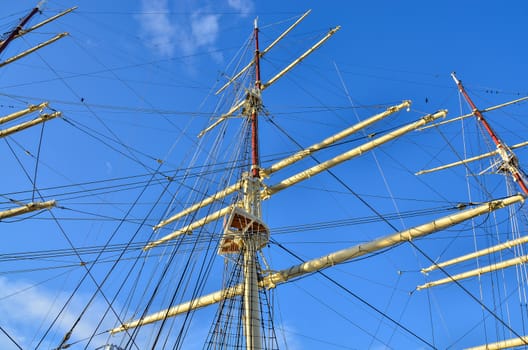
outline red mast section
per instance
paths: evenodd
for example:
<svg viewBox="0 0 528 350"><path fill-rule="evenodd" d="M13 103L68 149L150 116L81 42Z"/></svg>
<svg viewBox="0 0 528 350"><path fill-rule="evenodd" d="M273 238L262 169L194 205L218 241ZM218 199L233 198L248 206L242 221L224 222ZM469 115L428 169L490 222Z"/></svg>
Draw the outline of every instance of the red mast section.
<svg viewBox="0 0 528 350"><path fill-rule="evenodd" d="M499 154L503 160L505 169L510 172L512 176L521 188L525 195L528 195L528 188L520 172L517 159L514 153L502 142L473 102L467 93L461 81L456 78L454 71L451 75L458 87L460 91L472 109L473 113L482 124L492 139L496 146Z"/></svg>
<svg viewBox="0 0 528 350"><path fill-rule="evenodd" d="M9 44L22 30L24 26L40 9L41 3L38 4L38 5L29 12L30 13L23 18L22 18L17 26L8 36L3 42L0 42L0 52L1 54L4 50Z"/></svg>
<svg viewBox="0 0 528 350"><path fill-rule="evenodd" d="M253 107L251 113L251 120L252 134L251 138L252 152L252 175L255 179L260 177L259 170L259 166L258 135L258 109L260 105L261 80L260 75L260 56L258 36L259 29L258 31L257 19L255 19L254 26L255 48L255 96L258 101Z"/></svg>

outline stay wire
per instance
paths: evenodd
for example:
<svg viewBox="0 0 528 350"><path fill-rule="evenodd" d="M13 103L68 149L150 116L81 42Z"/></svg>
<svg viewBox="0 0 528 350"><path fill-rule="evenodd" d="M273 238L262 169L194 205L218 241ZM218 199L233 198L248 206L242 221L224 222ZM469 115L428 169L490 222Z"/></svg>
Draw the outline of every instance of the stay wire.
<svg viewBox="0 0 528 350"><path fill-rule="evenodd" d="M525 345L528 345L528 341L517 332L492 310L481 301L475 296L457 280L452 277L444 268L439 265L413 242L412 240L407 241L427 259L440 270L454 283L466 293L469 297L475 301L492 316L500 323L505 327L517 337L522 340Z"/></svg>
<svg viewBox="0 0 528 350"><path fill-rule="evenodd" d="M154 301L153 297L157 294L156 289L161 285L162 279L159 280L157 284L155 291L151 295L151 296L147 305L144 309L143 313L141 317L144 317L150 305ZM128 342L127 340L127 347L136 335L138 331L138 328L135 328L131 334L126 331L129 336ZM174 251L178 251L179 247L186 241L180 240L175 244L172 245L176 247ZM144 266L144 262L140 269L140 273L137 274L137 278L134 284L136 287L138 284L140 275L142 270ZM118 294L123 288L126 282L124 279L114 299L117 298ZM136 259L136 260L129 270L128 276L132 271L140 259ZM166 263L165 270L169 267L170 263ZM166 271L162 272L162 276L165 276ZM171 255L169 260L173 258L174 253ZM140 245L142 249L146 243ZM171 245L165 244L163 246L169 246ZM161 197L158 199L158 202ZM154 255L150 255L151 257ZM131 302L131 295L130 300ZM151 281L152 283L152 278Z"/></svg>
<svg viewBox="0 0 528 350"><path fill-rule="evenodd" d="M179 246L185 241L181 239L177 241L176 247L169 257L168 261L165 265L164 270L161 277L156 284L154 291L152 292L147 304L143 309L142 315L139 317L142 318L147 314L148 310L153 303L155 297L158 293L157 291L160 289L163 281L163 276L165 276L169 268L172 264L171 263L175 258L178 251ZM182 286L184 282L182 277L182 279L180 279L172 296L171 305L174 303L178 291ZM179 333L177 339L181 339L181 335L184 330L186 324L189 317L187 312L182 328ZM128 344L132 339L132 337L135 337L139 331L139 327L136 327L132 332L126 346L128 346ZM159 340L163 326L165 322L163 322L156 335L155 343ZM190 267L191 259L187 259L187 263L185 265L183 269L183 275ZM199 239L194 241L190 254L191 256L200 241ZM198 213L194 213L190 219L194 221L194 219L197 214ZM196 289L194 293L197 293ZM200 232L204 231L202 229ZM209 239L209 244L211 241ZM151 236L154 234L153 232Z"/></svg>
<svg viewBox="0 0 528 350"><path fill-rule="evenodd" d="M113 312L115 316L119 319L119 315L118 314L103 291L102 292L102 287L105 282L105 279L100 285L91 272L92 269L95 265L95 263L88 267L82 264L86 271L83 277L69 297L50 325L47 330L41 338L35 349L37 349L42 343L47 335L58 320L61 314L65 311L67 306L71 301L79 289L86 278L89 277L96 286L96 290L85 308L81 313L70 330L65 335L61 343L57 348L59 349L63 347L71 335L75 327L80 321L82 316L97 294L99 292L104 299L109 305L109 307ZM49 211L59 229L81 263L83 261L80 254L77 251L73 243L62 226L59 221L54 215L52 211ZM94 261L96 263L102 252L101 252ZM108 242L113 238L112 234ZM119 228L122 223L120 223Z"/></svg>
<svg viewBox="0 0 528 350"><path fill-rule="evenodd" d="M116 142L129 152L131 159L136 162L147 170L151 170L148 166L139 160L135 155L132 148L125 144L118 136L104 121L89 105L83 104L93 117L94 117L98 120L109 133L111 135L114 137ZM38 52L34 53L39 57L42 62L57 76L65 87L75 96L81 101L81 97L66 80L62 78L58 71L46 60Z"/></svg>
<svg viewBox="0 0 528 350"><path fill-rule="evenodd" d="M160 289L162 285L163 280L163 276L166 276L168 270L171 266L173 261L177 255L178 250L184 240L178 240L176 244L176 249L170 254L169 259L166 264L161 274L161 277L158 281L153 292L152 292L147 304L143 309L140 319L145 317L150 307L154 303L154 299ZM179 279L179 280L172 297L169 307L173 305L178 292L182 286L184 282L183 278ZM156 333L155 340L156 344L159 340L163 327L167 319L164 319L161 325ZM127 347L129 343L135 336L137 336L140 327L135 327L126 345ZM187 261L183 269L183 275L190 267L191 259L187 259ZM190 253L191 256L196 249L200 240L196 240L193 242L193 246ZM189 316L188 312L184 321L184 327L187 320ZM178 338L181 336L182 329Z"/></svg>
<svg viewBox="0 0 528 350"><path fill-rule="evenodd" d="M204 290L206 279L209 275L213 266L214 259L216 252L213 252L206 267L205 273L200 273L201 279L198 280L193 290L192 299L197 298L199 294ZM181 348L184 337L188 332L190 327L190 322L195 313L191 312L186 312L184 320L177 337L174 347L177 348ZM212 151L212 154L217 154L220 150L220 143L226 136L225 132L227 127L227 122L222 125L223 131L221 129L215 142L215 146ZM244 155L240 153L244 149L237 148L233 154L234 159L239 159ZM248 124L244 122L240 131L242 134L246 134L248 125ZM208 252L212 243L217 242L212 234L209 242L209 246L207 249ZM210 215L213 208L209 206L207 215ZM198 233L203 236L204 229L203 227ZM200 269L203 270L205 262L204 258ZM226 177L231 177L232 173L231 172L226 175ZM193 214L192 221L196 221L194 217L197 214ZM232 168L233 172L238 168Z"/></svg>
<svg viewBox="0 0 528 350"><path fill-rule="evenodd" d="M318 275L319 274L330 282L338 287L374 311L390 321L408 333L428 346L433 349L437 349L437 348L405 326L367 301L331 277L325 273L321 271L317 271ZM302 263L305 263L306 261L292 251L287 248L280 243L273 239L272 242L291 255L297 259Z"/></svg>
<svg viewBox="0 0 528 350"><path fill-rule="evenodd" d="M207 349L215 349L216 343L230 345L225 338L231 324L231 320L236 319L236 313L240 311L236 306L234 301L236 297L232 298L222 298L219 303L214 319L216 320L211 324L206 342ZM239 253L230 264L228 258L225 258L224 263L223 283L222 284L223 289L226 290L233 287L241 281L242 271L242 264L243 254ZM224 336L221 340L220 336Z"/></svg>
<svg viewBox="0 0 528 350"><path fill-rule="evenodd" d="M139 99L143 102L147 104L150 108L154 109L154 106L134 89L134 88L120 77L114 70L110 69L100 60L94 55L90 52L82 45L78 41L75 37L72 37L74 42L80 49L84 51L86 55L87 55L93 59L111 74L117 80L121 83ZM162 113L157 113L162 117L180 133L192 144L196 147L200 149L201 144L197 142L196 138L191 137L186 133L175 123L168 118ZM121 144L122 142L116 135L112 133L117 139ZM122 144L127 147L129 146ZM110 129L107 130L111 131Z"/></svg>
<svg viewBox="0 0 528 350"><path fill-rule="evenodd" d="M2 331L16 347L21 350L24 350L16 341L1 325L0 327L0 331Z"/></svg>
<svg viewBox="0 0 528 350"><path fill-rule="evenodd" d="M454 348L455 345L467 336L471 334L475 329L480 328L486 328L485 323L487 318L492 317L490 316L492 315L488 314L487 315L483 315L482 319L479 321L465 333L463 334L452 342L447 348L446 346L446 350ZM517 291L516 289L513 289L505 298L504 300L505 302L515 295Z"/></svg>
<svg viewBox="0 0 528 350"><path fill-rule="evenodd" d="M94 264L89 267L85 267L87 271L69 298L66 304L62 308L55 318L51 325L50 325L37 346L38 348L61 314L65 309L66 305L70 302L73 296L87 276L90 276L97 288L96 290L77 319L74 323L69 332L68 331L58 348L60 348L67 345L66 342L69 338L75 327L78 324L97 294L100 293L108 304L110 309L112 310L117 319L121 322L119 315L113 307L111 303L103 292L101 288L104 284L119 261L118 258L100 285L97 282L91 273L91 269L96 265ZM127 216L135 206L148 186L147 184L137 198L123 218L125 220ZM105 246L109 244L120 228L124 221L122 220L108 240ZM57 224L72 248L75 252L75 248L57 220L55 220ZM96 256L95 262L100 258L102 251ZM155 173L151 176L151 181L154 177ZM139 232L139 228L134 236ZM122 253L124 255L125 248ZM137 346L133 340L133 344ZM130 244L133 237L129 242ZM79 255L79 259L82 260ZM161 165L160 163L158 170ZM145 219L148 217L148 214ZM52 217L53 213L51 213Z"/></svg>
<svg viewBox="0 0 528 350"><path fill-rule="evenodd" d="M25 292L29 290L30 289L35 288L40 285L44 284L48 282L66 274L70 273L73 269L71 269L61 272L56 275L51 277L32 284L29 286L22 289L19 289L9 294L0 297L0 301L2 301L10 298L17 295Z"/></svg>
<svg viewBox="0 0 528 350"><path fill-rule="evenodd" d="M20 166L25 175L31 184L34 189L35 187L31 177L29 173L24 166L8 140L11 137L6 137L8 138L4 138L5 141L8 146L8 147ZM14 200L8 199L12 202Z"/></svg>
<svg viewBox="0 0 528 350"><path fill-rule="evenodd" d="M178 283L171 297L167 311L167 316L170 309L174 304L178 295L178 294L183 282L184 284L183 278L181 278ZM169 317L164 317L156 333L152 347L154 349L159 340L162 333L164 327ZM171 265L172 261L176 256L175 251L171 256L165 267L165 269L162 276L166 275L166 273ZM192 259L188 258L186 262L184 268L183 275L191 267L191 263ZM183 323L186 324L189 317L189 312L187 312L184 319ZM192 256L198 244L195 243L190 254ZM154 291L151 296L151 300L149 300L153 302L156 295L156 291ZM184 327L183 325L178 335L179 340ZM162 277L158 284L157 288L161 287ZM141 318L143 318L148 308L145 308L145 312ZM195 297L193 294L193 298Z"/></svg>
<svg viewBox="0 0 528 350"><path fill-rule="evenodd" d="M199 279L195 285L191 298L191 300L195 300L198 296L205 288L207 280L212 270L212 269L216 255L216 251L211 249L212 247L216 248L215 242L216 242L212 235L208 241L207 240L208 245L205 249L205 255L203 260L202 258L202 263L198 272ZM182 348L179 345L184 339L189 330L191 321L194 315L194 312L187 312L176 341L174 346L178 345L178 348ZM208 259L205 259L208 253L211 253ZM203 235L202 231L199 235Z"/></svg>
<svg viewBox="0 0 528 350"><path fill-rule="evenodd" d="M136 150L129 146L125 145L117 139L113 139L108 136L101 133L78 122L71 119L66 119L63 115L62 119L73 127L93 138L117 153L137 163L143 167L148 171L152 171L154 169L139 161L132 153L133 150L136 153L140 154L152 160L157 160L156 158L143 152ZM128 154L123 151L118 149L107 142L103 140L103 137L122 146L126 149L128 149L131 154ZM82 128L79 125L87 129L93 133L93 134ZM96 137L96 134L101 135Z"/></svg>
<svg viewBox="0 0 528 350"><path fill-rule="evenodd" d="M36 160L34 172L33 181L32 202L34 201L36 188L37 181L37 177L39 162L43 137L44 134L45 122L42 125L40 134L38 147Z"/></svg>
<svg viewBox="0 0 528 350"><path fill-rule="evenodd" d="M80 187L88 185L104 183L109 182L113 182L138 178L142 178L144 177L151 176L151 172L147 174L132 175L121 177L112 178L101 180L96 180L90 181L71 184L61 185L59 186L41 187L40 188L41 191L47 191L51 190L64 189L70 187ZM15 194L20 194L30 192L30 190L26 190L22 191L10 192L6 194L12 195ZM148 180L139 182L131 184L147 183ZM160 173L163 175L165 174ZM122 185L117 185L120 186Z"/></svg>
<svg viewBox="0 0 528 350"><path fill-rule="evenodd" d="M98 292L100 292L104 299L108 302L108 300L102 290L100 285L96 281L90 271L94 264L91 268L87 268L87 272L80 283L76 289L78 289L84 280L87 275L89 275L96 285L97 289L88 303L81 314L75 322L70 331L66 333L64 338L59 347L62 347L69 338L73 330L80 320L82 316L86 311L88 307L94 299ZM112 132L104 122L91 108L87 107L92 113L106 128L118 141L126 150L127 146ZM46 335L50 330L53 325L57 320L59 316L65 308L67 304L65 304L62 309L57 316L48 329L45 334L41 339L37 347L41 344L44 339ZM78 96L69 84L63 79L60 79L63 83L74 95ZM56 75L60 77L58 73L37 53L37 54L41 59ZM57 224L72 247L73 247L72 243L69 239L60 225L56 219ZM119 228L123 222L122 221L107 242L110 242L117 232ZM134 157L133 153L129 151L132 156L139 164L148 169L140 160ZM114 309L111 304L108 305L118 319L119 321L119 316ZM107 275L103 281L103 284L109 276L114 267L117 265L117 261L113 267ZM135 205L133 204L128 212L130 212ZM72 293L69 300L73 297ZM139 200L140 195L136 201ZM53 216L53 213L50 214Z"/></svg>
<svg viewBox="0 0 528 350"><path fill-rule="evenodd" d="M322 305L330 310L357 328L362 332L371 337L372 339L371 343L368 348L372 350L372 344L375 340L381 343L388 348L389 345L381 340L376 333L372 333L363 326L355 322L342 312L328 304L328 302L326 302L314 294L298 285L295 286L300 289L305 293ZM382 318L380 321L384 319Z"/></svg>
<svg viewBox="0 0 528 350"><path fill-rule="evenodd" d="M514 334L519 337L521 336L514 330L503 320L476 297L467 289L461 285L458 281L454 280L450 274L444 269L438 266L442 272L446 274L450 279L474 300L480 305L493 315L493 317L510 330ZM377 215L379 216L381 220L391 227L395 232L398 232L398 229L380 213L365 200L362 198L346 184L331 171L329 170L326 171L353 194L365 205ZM407 241L414 247L425 257L433 264L436 265L438 264L422 250L417 247L412 240ZM297 145L302 148L300 144L295 141L289 134L285 133L287 137L291 139ZM272 124L277 126L280 131L286 132L270 119L269 119ZM524 343L528 345L528 341ZM429 343L426 344L430 345Z"/></svg>
<svg viewBox="0 0 528 350"><path fill-rule="evenodd" d="M122 257L128 249L132 242L139 233L141 228L144 226L147 219L153 212L156 206L168 189L168 183L157 199L155 205L152 206L150 210L145 216L144 221L141 223L136 231L127 243L125 249L122 250L119 256L107 273L102 283L103 284L107 281L111 274L114 270ZM147 189L149 185L147 184L143 189L143 190L138 196L136 200L131 206L123 218L124 219L128 216L139 200ZM113 307L111 306L116 299L126 283L126 279L124 279L114 296L110 304L110 308L113 312ZM105 247L109 246L111 241L119 230L124 221L122 221L114 231L105 245ZM130 267L128 275L129 275L135 267L143 253L143 249L133 265ZM104 317L103 316L90 338L90 342L95 336L101 324ZM130 337L128 341L127 346L131 343L137 347L134 337ZM155 176L162 164L159 164L159 166L155 173L153 173L151 179L154 179ZM118 315L117 317L117 321L122 324L124 323ZM101 257L103 250L98 255L95 261L96 261ZM154 235L154 231L150 235L149 239ZM87 306L82 312L86 311L89 304ZM108 310L107 308L105 315L107 314ZM95 296L95 293L92 298L92 300ZM88 346L89 342L85 345Z"/></svg>

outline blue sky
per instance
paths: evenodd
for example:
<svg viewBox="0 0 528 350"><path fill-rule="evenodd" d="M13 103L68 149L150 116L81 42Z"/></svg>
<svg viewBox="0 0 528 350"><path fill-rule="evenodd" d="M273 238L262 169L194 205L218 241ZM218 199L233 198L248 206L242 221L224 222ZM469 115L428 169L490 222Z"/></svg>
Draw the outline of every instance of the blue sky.
<svg viewBox="0 0 528 350"><path fill-rule="evenodd" d="M404 100L413 100L412 109L401 112L317 156L320 162L369 140L367 134L381 134L440 109L448 109L450 118L469 112L449 74L455 70L481 109L527 95L526 42L527 4L513 0L506 5L490 1L447 1L293 2L237 0L207 1L82 1L48 1L31 25L72 5L80 6L75 12L13 42L0 57L2 61L60 32L69 32L69 37L0 69L0 115L48 100L51 108L62 112L64 117L4 139L0 148L3 161L2 208L41 198L58 200L58 209L0 222L3 239L0 255L0 325L25 349L35 349L50 322L71 294L75 296L39 347L45 350L57 345L96 290L95 283L102 284L105 298L116 297L115 308L126 319L146 304L139 296L152 294L156 280L161 287L149 311L166 306L184 268L180 260L170 263L171 248L161 248L141 256L138 249L127 251L118 265L113 264L121 252L116 245L131 242L137 246L151 238L153 224L202 196L237 180L238 171L221 176L217 171L232 159L241 119L232 119L223 145L213 151L219 130L199 142L195 135L229 107L233 96L217 97L213 92L250 59L252 50L244 45L251 35L254 18L258 16L262 49L306 10L313 9L308 18L262 60L262 77L265 82L338 24L342 29L323 46L262 94L267 115L261 117L261 154L264 167L299 149L296 143L307 146ZM508 337L470 296L476 296L521 333L518 293L516 270L487 280L466 282L467 292L451 285L426 292L413 292L416 285L443 275L423 276L418 270L431 264L419 250L405 244L387 252L332 269L327 274L346 288L342 289L318 274L279 287L275 292L276 329L281 349L417 349L434 347L456 349ZM305 260L395 232L357 197L385 215L400 230L448 214L457 203L477 202L506 195L503 178L484 171L489 164L475 165L468 176L461 168L417 178L414 172L487 151L489 146L472 120L417 132L334 169L334 176L325 172L263 203L263 218L272 229L272 237ZM442 260L494 243L513 230L501 217L489 216L438 234L438 238L417 242L430 258ZM491 123L508 145L525 141L526 105L518 105L488 115ZM71 338L82 349L99 321L103 331L116 324L111 311L103 319L108 301L98 292ZM214 314L214 308L196 312L184 348L200 348ZM5 4L0 19L2 33L8 31L36 2L24 0ZM272 269L278 270L299 262L274 243L263 251ZM212 292L221 287L221 259L215 259L203 292ZM264 181L270 185L315 164L314 159L308 159ZM357 295L396 321L399 325L371 310L348 292ZM92 265L99 245L115 246ZM151 327L137 339L139 344L150 344L153 335ZM13 342L0 334L0 348L17 349ZM91 349L108 341L105 334L88 343ZM184 178L185 168L209 160L210 168L191 168ZM500 286L498 294L483 293L491 283ZM485 196L476 194L485 182L489 189ZM492 233L492 220L505 225ZM139 255L143 268L130 266ZM220 233L221 223L207 230ZM88 262L90 276L80 261ZM189 292L177 295L184 302ZM523 150L517 152L523 166ZM109 341L119 344L119 336Z"/></svg>

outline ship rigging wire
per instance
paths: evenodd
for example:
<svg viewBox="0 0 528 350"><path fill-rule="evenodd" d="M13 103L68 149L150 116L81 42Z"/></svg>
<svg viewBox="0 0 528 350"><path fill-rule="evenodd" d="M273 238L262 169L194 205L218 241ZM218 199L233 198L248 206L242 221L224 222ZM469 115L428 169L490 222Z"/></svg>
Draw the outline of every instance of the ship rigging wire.
<svg viewBox="0 0 528 350"><path fill-rule="evenodd" d="M147 240L171 228L164 228L155 233L148 227L190 203L199 202L217 189L229 184L240 177L248 158L248 138L244 136L248 126L244 121L234 133L222 126L217 130L213 141L198 141L181 128L180 118L172 118L167 114L180 115L186 112L158 109L137 84L146 84L138 80L126 79L120 72L133 68L149 66L156 73L176 78L176 70L163 67L162 63L175 62L186 58L225 52L233 48L226 48L198 51L191 55L172 57L164 60L123 64L115 67L100 60L86 44L83 36L71 36L68 43L87 55L90 60L103 68L85 74L55 70L41 57L46 67L54 73L54 79L33 80L35 85L58 81L78 102L60 100L56 109L67 105L82 106L82 111L72 107L59 122L64 129L81 133L84 140L96 141L98 148L119 156L141 169L142 174L79 182L70 180L45 162L47 147L45 143L50 131L49 126L40 128L40 138L34 137L38 150L30 152L27 139L9 136L5 141L26 183L12 192L0 194L3 199L0 205L7 208L36 198L47 199L56 196L60 204L51 211L44 211L14 219L2 220L6 227L11 223L18 222L24 224L38 220L45 226L49 220L56 226L45 233L60 234L69 247L65 248L1 253L0 262L38 262L39 268L4 269L0 275L40 273L44 276L55 275L31 286L47 283L50 279L68 275L68 271L79 270L82 281L74 280L75 287L73 291L69 289L72 279L68 280L69 299L65 302L57 296L57 303L63 303L60 312L53 311L55 319L38 342L37 348L47 347L45 338L55 336L57 331L64 331L58 326L58 319L67 314L66 308L74 310L73 294L82 287L89 287L91 293L77 319L70 323L58 348L64 348L84 342L86 349L96 341L96 337L106 334L107 321L112 318L117 326L132 316L144 316L148 311L161 305L170 307L184 301L189 296L193 299L207 289L205 280L218 277L212 272L215 267L216 246L222 235L221 220L183 236L176 240L162 244L157 251L142 252ZM476 204L477 199L440 205L433 199L415 199L415 203L422 206L418 209L411 209L385 214L385 210L376 210L374 200L370 203L367 199L377 197L364 195L353 190L347 181L331 171L327 172L346 191L339 191L316 185L311 188L319 194L343 194L355 197L375 214L367 216L363 214L354 217L320 220L315 217L312 223L271 227L273 236L292 237L292 242L281 241L282 245L311 248L315 245L344 244L363 241L358 237L347 237L339 241L329 238L313 238L317 235L301 235L296 233L317 230L339 233L336 228L383 222L396 231L394 222L398 220L413 219L456 210ZM203 153L193 157L190 152L183 155L180 164L172 166L169 158L181 144L176 139L164 157L155 156L131 143L111 125L115 118L107 114L115 112L153 114L158 117L150 119L143 118L142 125L127 125L139 131L153 120L166 122L168 132L179 130L188 138L184 140ZM137 100L143 101L147 108L136 108L109 104L85 103L82 91L73 84L74 78L82 78L115 82ZM152 340L151 345L166 348L176 348L185 347L184 336L191 332L191 324L197 313L191 313L177 319L166 319L156 328L144 331L145 337ZM318 96L307 88L304 79L293 76L288 78L296 87L321 105L307 106L299 111L280 112L281 118L270 116L266 119L276 129L280 129L278 120L294 119L310 125L328 125L327 121L304 120L299 117L312 112L328 111L336 118L341 118L340 111L355 111L355 108L324 104ZM90 336L75 341L70 336L80 328L80 320L97 308L92 301L100 296L105 301L104 310ZM490 232L488 224L503 224L494 214L485 216L471 224L475 233L491 241L499 241L505 231ZM506 284L493 298L493 305L488 307L496 314L483 313L482 322L491 317L508 324L510 331L508 304L503 308L502 301L506 293ZM204 214L208 215L222 205L230 205L239 199L234 196L217 201L211 206L180 220L174 227L194 221ZM437 340L432 324L432 303L427 294L431 323L431 339L410 328L411 335L419 342L434 348ZM326 70L309 63L303 63L304 68L313 69L323 81L324 87L334 91L337 84L331 84ZM212 113L188 113L193 120L211 116L213 121L227 105L227 100L220 100ZM44 172L50 170L70 184L53 186L47 183L41 187ZM212 335L221 325L220 318L225 317L228 324L233 317L241 319L242 309L229 309L226 314L218 314L217 322L210 331ZM139 329L128 330L121 345L142 348L135 338L140 336ZM377 333L382 324L380 319L376 329L365 329L373 347L375 339L387 346L391 346L392 336L385 343ZM391 131L392 127L379 128L372 134L337 143L331 147L337 147ZM234 285L240 278L241 270L231 271L226 266L225 285ZM404 329L403 314L411 300L409 296L401 314L389 320L395 325L393 331ZM430 241L464 237L463 233L467 226L450 229L452 236L432 237ZM241 141L242 147L226 155L221 141ZM370 67L358 69L354 66L346 65L348 76L370 74ZM325 279L348 294L357 297L347 287L321 273ZM272 296L265 294L261 310L271 310L273 303ZM411 242L411 246L429 260L434 261L428 250L416 247L417 242ZM86 222L93 227L78 232L69 224L73 222L79 224ZM236 346L243 346L239 342L243 334L239 327L236 333L225 335L233 337ZM28 98L0 93L0 95L27 104ZM384 318L390 317L387 308L370 309ZM238 86L234 91L235 100L243 99L245 91ZM471 297L477 299L484 309L486 304L482 294L479 299L469 290L463 289ZM263 163L272 162L284 153L275 153L264 158ZM438 257L442 256L452 247L451 242L440 247ZM412 76L421 72L405 72L409 77L405 84L418 84ZM446 199L442 189L429 188L439 199ZM524 266L517 273L519 281L525 283L526 272ZM409 174L409 170L382 149L380 150ZM270 67L277 67L280 60L264 58ZM0 330L19 348L20 346L5 329L0 326ZM526 303L526 289L519 291L519 301ZM294 38L300 42L314 33L306 33ZM189 84L189 89L206 89L200 84ZM235 305L234 299L224 300L226 308ZM113 50L112 54L118 59L127 55ZM435 203L435 207L423 208L422 202ZM232 66L234 71L245 63L241 60ZM513 219L517 209L512 208L507 219ZM130 241L123 243L119 234L126 234ZM81 12L81 17L90 19L91 12ZM493 284L499 281L498 273L491 276ZM426 84L445 88L435 80ZM124 195L118 199L105 197L119 193ZM28 163L21 156L23 151L31 158ZM142 196L148 190L154 190L154 196ZM174 89L178 84L159 83ZM181 268L180 256L185 257L185 267ZM191 164L190 168L181 165L187 159ZM228 169L227 174L219 179L217 175ZM204 160L209 164L203 167L196 165ZM146 206L147 215L139 216L139 209L143 212ZM515 249L515 254L522 255L521 247ZM515 235L520 234L512 220ZM272 240L271 248L281 246ZM363 259L371 258L381 253L367 255ZM398 198L384 195L382 200ZM86 205L94 205L98 208L86 209ZM27 81L22 85L5 85L10 86L29 86ZM121 30L130 40L133 36ZM108 212L102 211L103 206L112 210ZM475 172L471 171L469 175L476 179ZM177 334L175 339L170 337L168 333ZM214 90L210 89L204 103ZM450 138L440 134L450 144ZM99 236L92 234L100 228ZM488 259L493 262L497 261L495 256ZM243 47L241 52L252 52ZM301 145L291 138L299 149ZM51 239L43 234L42 240ZM432 159L440 159L436 153ZM244 79L254 78L248 74ZM212 339L209 348L214 348ZM387 106L367 106L381 108ZM83 241L84 235L90 239ZM205 258L198 262L198 257ZM368 305L369 300L363 299Z"/></svg>

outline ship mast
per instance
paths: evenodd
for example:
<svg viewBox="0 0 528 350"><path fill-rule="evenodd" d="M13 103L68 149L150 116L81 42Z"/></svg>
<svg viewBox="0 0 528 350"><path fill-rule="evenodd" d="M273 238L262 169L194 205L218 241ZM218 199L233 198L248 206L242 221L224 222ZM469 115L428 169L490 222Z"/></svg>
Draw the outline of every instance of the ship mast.
<svg viewBox="0 0 528 350"><path fill-rule="evenodd" d="M528 195L528 188L519 168L517 158L511 149L504 143L503 143L484 117L483 115L473 102L469 95L467 93L461 81L457 79L454 71L451 75L458 87L460 91L472 109L473 113L481 123L493 141L496 146L496 150L503 162L503 163L499 170L504 170L510 173L514 180L526 195Z"/></svg>
<svg viewBox="0 0 528 350"><path fill-rule="evenodd" d="M43 102L37 105L30 105L25 109L4 116L0 116L0 139L55 118L61 116L61 112L55 111L52 113L42 113L44 109L49 108L49 102ZM40 11L46 1L42 0L23 17L13 29L12 29L4 40L0 40L0 56L14 40L63 16L73 11L77 7L73 7L59 13L29 28L23 28ZM0 220L29 213L36 211L50 209L56 206L56 202L52 200L40 202L36 201L25 203L15 200L10 200L18 205L17 207L8 209L0 212ZM68 35L68 33L59 33L54 37L12 57L0 62L0 68L1 68L34 52ZM35 112L40 112L39 116L33 119L3 128L4 124L8 124Z"/></svg>
<svg viewBox="0 0 528 350"><path fill-rule="evenodd" d="M254 96L255 99L251 101L252 106L251 113L251 121L252 141L251 145L252 149L252 176L255 178L259 178L259 163L258 140L258 110L260 106L261 78L260 80L260 57L258 35L258 26L257 19L255 19L254 26L255 48L255 86L253 90Z"/></svg>
<svg viewBox="0 0 528 350"><path fill-rule="evenodd" d="M259 34L257 19L255 19L254 26L255 50L255 83L254 88L248 91L247 100L249 109L245 109L250 113L251 137L251 172L244 178L244 208L248 213L261 220L261 203L260 193L261 183L259 171L258 126L258 114L261 104L260 56L259 49L258 32ZM259 288L257 274L257 241L252 229L249 229L243 239L244 269L244 326L246 338L246 349L250 350L261 349Z"/></svg>
<svg viewBox="0 0 528 350"><path fill-rule="evenodd" d="M238 112L247 122L250 153L247 170L239 181L207 197L153 226L156 230L185 218L175 231L147 244L143 250L150 250L170 240L182 238L219 219L224 219L223 234L218 246L218 255L238 255L243 259L240 268L242 279L224 289L201 296L160 311L131 320L108 331L113 334L160 321L230 299L241 297L243 314L241 323L245 340L245 350L262 350L265 336L262 328L260 294L261 290L274 288L279 285L330 267L409 241L425 236L510 205L524 201L525 196L517 195L484 203L478 206L399 232L322 256L285 269L260 273L257 256L260 250L270 241L269 229L262 219L261 202L284 190L347 161L357 157L437 120L446 117L448 111L442 110L424 116L387 133L367 141L316 165L294 174L271 186L264 183L262 177L267 177L395 113L410 106L410 101L404 101L398 105L390 107L385 111L366 119L291 155L266 168L260 168L258 137L258 117L262 107L261 93L278 80L320 46L338 30L339 26L332 29L320 40L268 81L261 83L261 69L259 59L267 49L261 53L259 49L259 30L256 20L254 27L255 49L254 57L246 67L254 66L255 80L247 90L244 99L235 102L227 113L223 114L198 135L203 136L231 116ZM217 210L212 209L215 202L240 191L241 195L229 205ZM208 206L207 216L197 217L197 212Z"/></svg>
<svg viewBox="0 0 528 350"><path fill-rule="evenodd" d="M38 3L25 17L20 20L18 25L11 31L4 41L0 40L0 56L12 41L26 34L51 22L75 10L78 7L73 7L59 13L29 28L24 28L24 27L34 15L41 11L44 2L44 0ZM39 44L4 61L0 62L0 68L24 57L67 36L69 34L65 32L64 33L60 33L49 39Z"/></svg>
<svg viewBox="0 0 528 350"><path fill-rule="evenodd" d="M423 116L417 120L348 150L334 157L295 174L271 186L264 184L261 177L266 177L388 116L393 113L409 107L410 101L405 101L325 139L306 148L266 168L260 168L258 144L258 116L262 106L261 93L268 87L318 47L340 27L333 28L329 34L266 83L261 83L259 58L258 27L255 21L254 31L255 41L255 56L252 61L255 66L255 81L243 100L238 102L199 135L202 136L240 109L242 117L249 121L251 154L247 171L239 181L203 199L159 223L153 229L158 229L192 214L192 222L186 221L184 226L161 238L146 245L143 250L149 250L171 240L187 235L216 220L224 218L224 231L218 247L218 254L223 255L236 254L243 258L242 266L243 278L238 284L232 284L224 289L201 296L163 310L129 321L108 331L113 334L163 320L241 296L243 305L243 318L242 322L246 350L263 350L263 341L260 298L259 290L272 289L279 285L393 246L429 235L482 215L486 215L498 209L525 201L525 195L516 195L499 200L490 201L469 209L399 232L315 258L281 270L259 274L257 254L269 241L269 227L262 221L261 202L281 191L361 155L446 116L446 110ZM209 211L206 216L196 219L194 213L240 190L243 198L237 198L232 204L215 211Z"/></svg>
<svg viewBox="0 0 528 350"><path fill-rule="evenodd" d="M41 3L40 2L37 6L32 9L25 17L21 19L19 23L15 29L11 31L11 32L6 39L2 42L0 42L0 55L4 50L15 37L20 34L22 30L24 25L40 10Z"/></svg>

